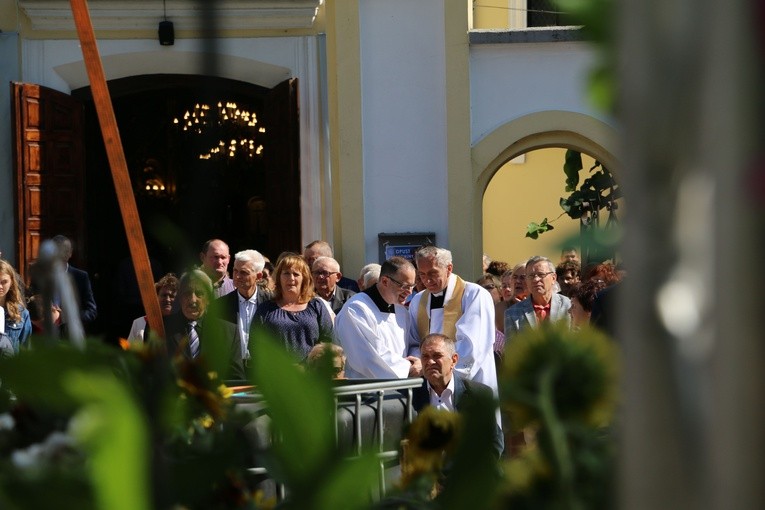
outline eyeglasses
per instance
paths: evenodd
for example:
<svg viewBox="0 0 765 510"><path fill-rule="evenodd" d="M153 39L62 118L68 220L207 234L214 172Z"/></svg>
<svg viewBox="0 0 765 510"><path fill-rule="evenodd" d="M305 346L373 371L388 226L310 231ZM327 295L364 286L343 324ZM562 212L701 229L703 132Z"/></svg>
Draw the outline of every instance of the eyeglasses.
<svg viewBox="0 0 765 510"><path fill-rule="evenodd" d="M481 286L487 290L493 290L497 288L496 285L492 284L486 284Z"/></svg>
<svg viewBox="0 0 765 510"><path fill-rule="evenodd" d="M415 287L415 285L406 285L389 276L386 277L393 282L401 288L402 290L407 291L412 291Z"/></svg>
<svg viewBox="0 0 765 510"><path fill-rule="evenodd" d="M311 272L315 277L325 279L330 277L330 276L338 274L338 272L318 271Z"/></svg>
<svg viewBox="0 0 765 510"><path fill-rule="evenodd" d="M554 274L554 270L550 272L545 272L533 273L526 275L526 278L530 280L543 279L548 275L553 274Z"/></svg>

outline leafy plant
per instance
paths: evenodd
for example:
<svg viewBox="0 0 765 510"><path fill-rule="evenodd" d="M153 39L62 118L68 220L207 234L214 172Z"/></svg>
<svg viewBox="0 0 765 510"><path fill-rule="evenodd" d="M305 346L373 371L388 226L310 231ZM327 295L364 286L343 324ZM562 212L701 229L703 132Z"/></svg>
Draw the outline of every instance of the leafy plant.
<svg viewBox="0 0 765 510"><path fill-rule="evenodd" d="M519 456L509 461L505 470L507 476L503 493L500 497L508 507L526 509L608 509L614 507L612 502L614 451L610 428L617 400L617 359L614 344L601 333L591 330L571 331L566 328L556 326L524 331L513 340L506 352L501 391L507 396L503 402L511 416L513 429L525 431L536 438Z"/></svg>
<svg viewBox="0 0 765 510"><path fill-rule="evenodd" d="M569 196L560 198L559 205L563 211L556 219L549 221L547 217L540 223L532 222L527 225L526 237L536 239L542 234L553 229L551 223L565 215L573 219L583 221L583 231L600 228L600 212L605 210L610 214L604 229L611 229L618 223L616 213L618 206L617 200L622 197L622 192L620 187L609 170L597 161L589 170L590 175L580 183L580 173L583 169L581 153L571 150L566 150L563 170L566 178L565 191L570 192Z"/></svg>

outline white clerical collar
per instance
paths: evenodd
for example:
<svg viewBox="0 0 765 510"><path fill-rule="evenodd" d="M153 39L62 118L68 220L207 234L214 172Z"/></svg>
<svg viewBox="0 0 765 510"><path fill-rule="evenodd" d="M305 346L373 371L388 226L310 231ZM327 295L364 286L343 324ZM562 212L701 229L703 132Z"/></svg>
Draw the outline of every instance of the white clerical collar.
<svg viewBox="0 0 765 510"><path fill-rule="evenodd" d="M434 297L442 297L444 294L445 290L443 290L437 293L432 293L431 295Z"/></svg>

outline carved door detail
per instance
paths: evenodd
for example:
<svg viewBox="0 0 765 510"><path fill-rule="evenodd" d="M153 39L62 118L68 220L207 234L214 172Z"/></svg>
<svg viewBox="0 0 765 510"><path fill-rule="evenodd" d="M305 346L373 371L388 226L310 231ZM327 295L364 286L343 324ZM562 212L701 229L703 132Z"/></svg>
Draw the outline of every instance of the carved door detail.
<svg viewBox="0 0 765 510"><path fill-rule="evenodd" d="M29 265L36 257L41 240L60 234L70 237L75 245L73 264L85 265L85 255L79 247L85 246L84 231L84 160L82 136L83 122L83 107L81 103L66 94L34 84L12 83L12 116L14 123L14 151L17 254L21 276L27 280Z"/></svg>

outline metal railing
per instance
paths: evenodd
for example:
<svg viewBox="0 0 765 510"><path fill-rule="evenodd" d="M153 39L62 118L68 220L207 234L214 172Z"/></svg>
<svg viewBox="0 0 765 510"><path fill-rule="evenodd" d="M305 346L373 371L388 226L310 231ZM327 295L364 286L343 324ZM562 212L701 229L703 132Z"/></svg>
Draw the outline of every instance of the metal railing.
<svg viewBox="0 0 765 510"><path fill-rule="evenodd" d="M397 380L346 380L332 389L334 400L335 441L339 449L341 441L341 425L344 421L343 416L352 415L352 443L351 448L354 456L359 456L365 451L374 453L378 460L378 485L380 498L386 491L386 470L398 466L400 440L402 439L404 425L411 423L414 417L413 400L413 390L423 384L423 378L410 378ZM386 411L392 412L386 405L386 396L394 397L399 393L400 399L393 398L394 402L403 403L403 414L396 422L400 430L392 430L386 420ZM232 397L236 404L261 404L260 412L268 414L266 401L261 394L255 392L247 395L236 395ZM267 468L263 467L253 467L248 469L251 474L268 476ZM285 499L288 488L277 482L277 498ZM364 410L371 410L374 414L374 427L364 429L364 418L370 419L370 412Z"/></svg>

